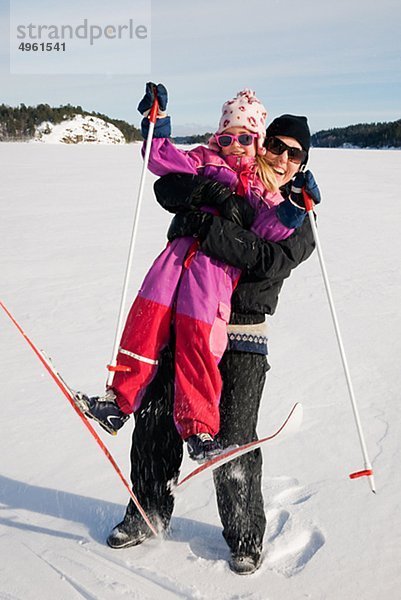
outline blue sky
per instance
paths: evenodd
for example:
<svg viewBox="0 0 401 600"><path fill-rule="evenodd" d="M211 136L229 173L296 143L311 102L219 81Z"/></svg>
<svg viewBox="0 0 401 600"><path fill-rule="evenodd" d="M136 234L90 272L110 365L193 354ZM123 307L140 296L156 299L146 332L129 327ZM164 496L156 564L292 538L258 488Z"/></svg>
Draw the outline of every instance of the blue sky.
<svg viewBox="0 0 401 600"><path fill-rule="evenodd" d="M214 129L218 121L222 103L244 87L253 88L267 107L270 119L285 112L308 115L312 131L360 122L389 121L401 118L401 4L399 0L264 0L204 0L197 2L178 0L153 0L151 6L151 72L147 75L11 75L9 71L9 1L0 0L0 102L12 105L47 103L54 106L71 103L137 124L140 120L136 108L147 80L161 81L168 87L170 98L169 108L173 119L173 133L179 134ZM47 0L30 0L30 5L41 6ZM68 4L79 11L80 2L75 0ZM119 4L116 0L111 6L113 14ZM99 62L105 48L99 48Z"/></svg>

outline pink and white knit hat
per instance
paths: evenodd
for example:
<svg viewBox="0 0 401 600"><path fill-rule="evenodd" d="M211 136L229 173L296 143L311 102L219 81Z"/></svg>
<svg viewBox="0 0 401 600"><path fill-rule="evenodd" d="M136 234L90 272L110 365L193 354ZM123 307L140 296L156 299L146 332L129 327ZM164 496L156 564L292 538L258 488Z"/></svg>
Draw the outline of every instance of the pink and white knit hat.
<svg viewBox="0 0 401 600"><path fill-rule="evenodd" d="M254 133L258 133L258 154L264 154L263 144L265 137L267 112L265 108L255 95L255 92L249 89L244 89L237 93L236 97L224 103L222 110L222 115L220 119L218 129L216 133L220 134L228 128L236 126L243 127Z"/></svg>

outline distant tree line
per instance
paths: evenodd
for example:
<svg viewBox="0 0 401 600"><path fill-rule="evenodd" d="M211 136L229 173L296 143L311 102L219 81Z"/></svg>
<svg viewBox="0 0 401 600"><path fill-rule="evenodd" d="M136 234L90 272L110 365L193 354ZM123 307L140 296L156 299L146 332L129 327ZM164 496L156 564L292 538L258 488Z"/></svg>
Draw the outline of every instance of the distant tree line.
<svg viewBox="0 0 401 600"><path fill-rule="evenodd" d="M401 119L393 122L388 122L352 125L344 128L336 128L320 131L312 135L311 141L313 147L333 147L354 146L362 148L384 148L388 147L401 148Z"/></svg>
<svg viewBox="0 0 401 600"><path fill-rule="evenodd" d="M363 148L371 147L374 148L386 148L390 147L401 148L401 119L394 122L389 122L353 125L342 128L336 128L320 131L312 135L311 140L313 147L342 147L353 146ZM202 135L182 136L173 138L176 143L187 144L206 144L212 134L207 133Z"/></svg>
<svg viewBox="0 0 401 600"><path fill-rule="evenodd" d="M204 134L184 136L176 136L174 137L174 141L178 144L207 144L210 138L213 134L214 133L206 133Z"/></svg>
<svg viewBox="0 0 401 600"><path fill-rule="evenodd" d="M77 114L94 116L114 125L122 132L127 142L141 141L142 137L139 129L123 120L109 118L108 116L98 112L90 112L83 110L81 106L73 106L69 104L54 108L46 104L40 104L34 107L22 104L18 107L11 107L1 103L0 108L0 141L27 140L34 136L36 127L46 120L54 124L73 118ZM401 148L401 119L393 122L388 122L352 125L344 128L336 128L320 131L312 135L312 147L339 147L348 146L381 148L390 147ZM174 138L175 143L188 144L207 144L212 133L205 133L200 135L178 136Z"/></svg>
<svg viewBox="0 0 401 600"><path fill-rule="evenodd" d="M126 122L118 119L113 119L101 113L84 111L81 106L73 106L69 104L55 108L51 107L47 104L40 104L34 107L22 104L18 107L11 107L1 103L0 108L0 141L27 140L34 136L36 127L46 120L53 124L57 124L72 118L77 114L93 116L101 119L116 126L123 134L127 142L142 140L140 130Z"/></svg>

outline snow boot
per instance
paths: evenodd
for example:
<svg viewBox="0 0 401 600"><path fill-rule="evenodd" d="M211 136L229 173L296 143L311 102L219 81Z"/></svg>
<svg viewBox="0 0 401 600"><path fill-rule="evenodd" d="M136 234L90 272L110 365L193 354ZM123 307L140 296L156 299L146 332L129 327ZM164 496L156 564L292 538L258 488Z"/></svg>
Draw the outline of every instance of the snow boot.
<svg viewBox="0 0 401 600"><path fill-rule="evenodd" d="M116 397L113 391L111 389L106 391L105 395L101 397L89 397L79 392L76 393L76 400L77 404L87 417L94 419L104 429L114 436L129 418L129 415L122 412L115 401Z"/></svg>
<svg viewBox="0 0 401 600"><path fill-rule="evenodd" d="M200 463L209 460L222 453L222 448L219 442L208 433L199 433L191 436L186 440L187 444L188 452L190 458Z"/></svg>
<svg viewBox="0 0 401 600"><path fill-rule="evenodd" d="M154 537L152 532L148 526L137 512L132 513L132 503L130 502L123 520L113 528L107 539L107 544L114 549L125 548L138 545L142 543L147 539ZM149 518L159 534L167 533L171 515L164 517L164 518L155 512L149 511Z"/></svg>
<svg viewBox="0 0 401 600"><path fill-rule="evenodd" d="M107 539L108 546L115 549L125 548L138 545L142 543L147 539L153 537L152 531L150 529L143 520L132 518L126 516L123 521L114 527Z"/></svg>
<svg viewBox="0 0 401 600"><path fill-rule="evenodd" d="M261 566L262 562L262 554L258 552L254 553L246 554L243 553L237 554L232 554L229 562L229 566L231 570L235 573L239 575L249 575L253 573Z"/></svg>

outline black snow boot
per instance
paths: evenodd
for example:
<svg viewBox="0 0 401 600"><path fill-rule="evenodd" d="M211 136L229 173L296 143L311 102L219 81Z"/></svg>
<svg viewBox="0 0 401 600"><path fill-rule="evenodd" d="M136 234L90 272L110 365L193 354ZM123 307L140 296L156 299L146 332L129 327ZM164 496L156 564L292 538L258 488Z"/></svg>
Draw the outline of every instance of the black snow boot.
<svg viewBox="0 0 401 600"><path fill-rule="evenodd" d="M262 554L259 552L254 552L256 553L242 554L244 553L232 554L229 562L229 566L231 570L235 573L239 575L249 575L253 573L261 566L262 562Z"/></svg>
<svg viewBox="0 0 401 600"><path fill-rule="evenodd" d="M107 543L111 548L116 549L125 548L138 545L142 543L147 539L152 538L154 535L149 527L137 511L133 513L133 504L130 502L123 520L113 528L107 539ZM166 532L169 526L170 517L163 518L153 512L148 511L148 515L153 525L160 534Z"/></svg>
<svg viewBox="0 0 401 600"><path fill-rule="evenodd" d="M186 440L187 444L188 452L190 458L198 462L205 462L222 453L222 448L219 442L208 433L199 433L191 436Z"/></svg>
<svg viewBox="0 0 401 600"><path fill-rule="evenodd" d="M104 429L114 436L129 418L129 415L122 412L115 401L116 397L113 391L111 389L106 391L105 395L101 397L89 397L79 392L75 394L76 403L86 416L95 420Z"/></svg>
<svg viewBox="0 0 401 600"><path fill-rule="evenodd" d="M127 518L126 516L123 521L114 527L107 539L107 543L111 548L116 549L125 548L141 544L143 542L147 539L153 536L152 532L146 523L141 519Z"/></svg>

